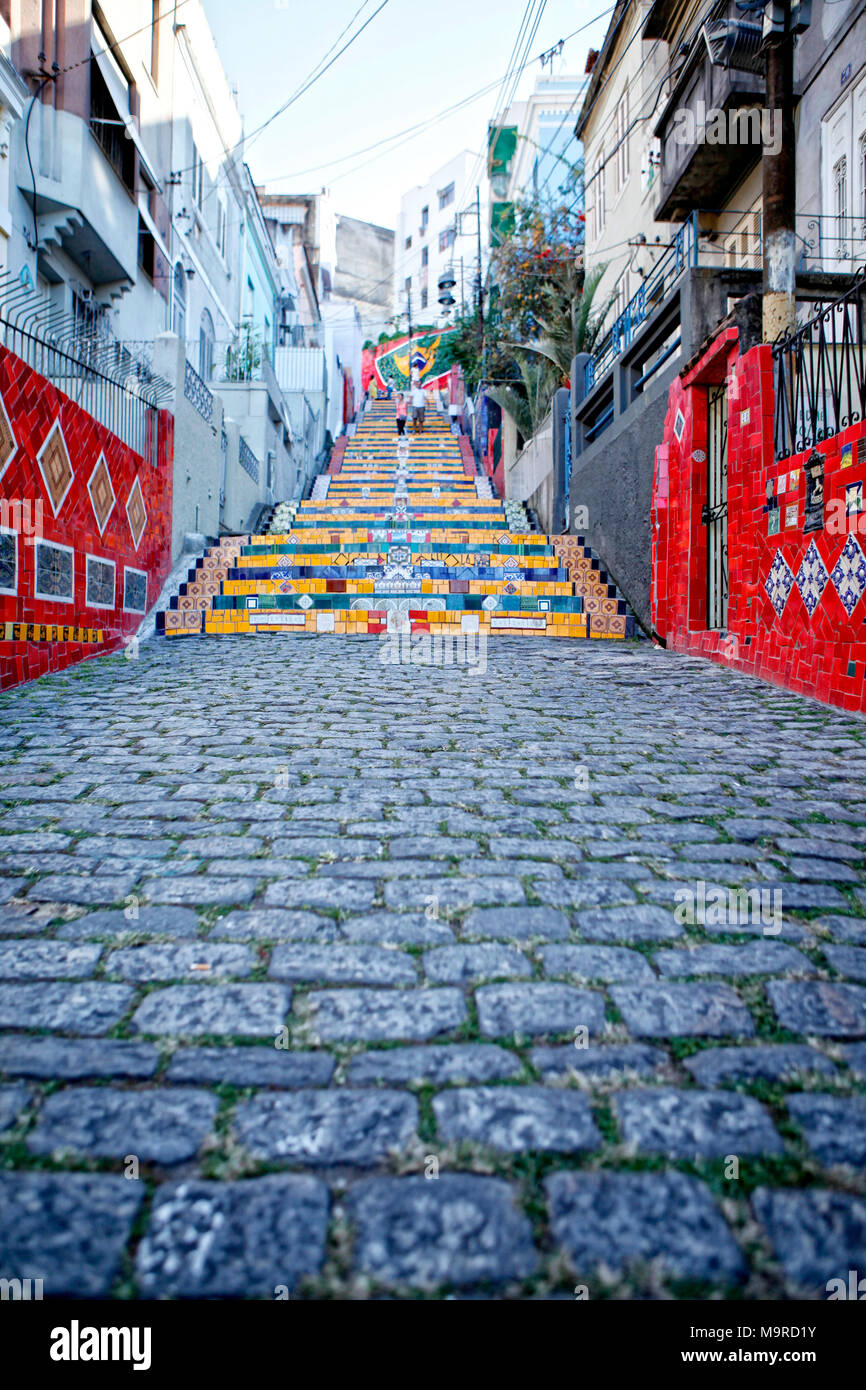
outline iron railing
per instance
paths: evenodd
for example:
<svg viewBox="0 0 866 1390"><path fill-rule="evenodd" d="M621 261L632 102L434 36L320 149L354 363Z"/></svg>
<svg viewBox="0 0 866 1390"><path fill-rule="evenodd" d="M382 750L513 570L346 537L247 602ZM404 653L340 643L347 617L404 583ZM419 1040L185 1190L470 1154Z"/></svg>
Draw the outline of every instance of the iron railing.
<svg viewBox="0 0 866 1390"><path fill-rule="evenodd" d="M61 311L52 301L36 290L26 266L20 273L0 272L0 343L23 360L149 462L157 462L157 409L171 400L174 391L170 384L154 373L148 357L133 346L115 338L102 320L95 318L83 325L79 316Z"/></svg>
<svg viewBox="0 0 866 1390"><path fill-rule="evenodd" d="M819 304L815 313L795 331L780 338L772 347L774 378L774 443L778 460L808 449L866 417L866 266L862 266L848 290L832 302Z"/></svg>
<svg viewBox="0 0 866 1390"><path fill-rule="evenodd" d="M212 423L214 408L214 399L212 393L187 358L185 362L184 385L184 396L194 407L206 423Z"/></svg>
<svg viewBox="0 0 866 1390"><path fill-rule="evenodd" d="M239 447L238 460L241 467L247 472L254 482L258 483L260 475L260 464L250 447L244 438L240 435L239 440Z"/></svg>

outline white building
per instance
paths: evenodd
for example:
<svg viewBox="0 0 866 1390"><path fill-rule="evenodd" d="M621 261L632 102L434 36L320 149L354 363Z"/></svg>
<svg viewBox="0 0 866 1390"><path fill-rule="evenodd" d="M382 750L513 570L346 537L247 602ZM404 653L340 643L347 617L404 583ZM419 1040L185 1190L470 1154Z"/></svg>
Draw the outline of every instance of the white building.
<svg viewBox="0 0 866 1390"><path fill-rule="evenodd" d="M574 137L574 127L588 83L586 76L562 72L539 77L532 92L525 100L513 102L498 125L513 132L513 154L509 160L504 185L494 189L496 198L513 202L522 197L535 198L543 204L565 201L576 205L575 171L582 154L582 148Z"/></svg>
<svg viewBox="0 0 866 1390"><path fill-rule="evenodd" d="M464 150L434 172L425 184L407 191L402 197L395 246L394 293L395 313L404 325L410 308L412 324L444 326L452 321L463 305L472 310L478 266L478 219L476 208L480 208L482 278L486 270L488 247L488 189L484 154ZM456 284L451 292L456 302L453 307L440 305L438 282L445 271L451 271Z"/></svg>

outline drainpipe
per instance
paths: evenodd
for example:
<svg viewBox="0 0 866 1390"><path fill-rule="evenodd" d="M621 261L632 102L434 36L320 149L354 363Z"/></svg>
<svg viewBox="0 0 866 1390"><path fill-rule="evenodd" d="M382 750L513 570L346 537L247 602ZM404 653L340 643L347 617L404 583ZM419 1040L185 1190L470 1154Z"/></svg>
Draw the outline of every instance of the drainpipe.
<svg viewBox="0 0 866 1390"><path fill-rule="evenodd" d="M795 282L795 204L796 180L793 93L793 35L790 0L768 5L765 18L767 68L766 79L766 107L778 147L775 152L765 142L762 161L763 199L763 281L762 334L764 342L770 342L796 327Z"/></svg>

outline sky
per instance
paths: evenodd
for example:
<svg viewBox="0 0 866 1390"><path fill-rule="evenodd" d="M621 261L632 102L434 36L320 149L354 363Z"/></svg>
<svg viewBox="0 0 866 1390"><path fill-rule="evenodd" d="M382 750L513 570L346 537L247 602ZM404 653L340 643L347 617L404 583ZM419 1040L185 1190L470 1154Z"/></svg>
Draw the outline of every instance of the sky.
<svg viewBox="0 0 866 1390"><path fill-rule="evenodd" d="M467 147L483 156L488 121L494 113L528 0L438 0L434 6L420 6L416 0L388 0L377 15L382 0L210 0L202 0L230 83L236 86L246 132L252 132L294 93L333 46L335 53L369 16L376 15L354 44L295 103L247 146L247 159L256 182L274 190L299 193L330 189L336 212L395 228L402 192L426 180L445 161ZM601 0L532 0L535 14L543 3L540 23L526 53L533 58L590 21L595 21L568 41L554 71L583 74L589 47L600 48L612 6ZM495 82L492 90L393 149L356 153L428 119ZM530 91L543 70L535 60L524 69L513 97L518 100ZM359 10L350 29L336 42Z"/></svg>

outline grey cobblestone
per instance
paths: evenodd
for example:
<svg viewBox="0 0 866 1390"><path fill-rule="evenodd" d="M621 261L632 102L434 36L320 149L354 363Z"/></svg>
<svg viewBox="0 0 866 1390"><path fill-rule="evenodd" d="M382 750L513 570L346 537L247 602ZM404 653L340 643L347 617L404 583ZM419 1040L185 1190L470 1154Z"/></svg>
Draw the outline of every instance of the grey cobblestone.
<svg viewBox="0 0 866 1390"><path fill-rule="evenodd" d="M317 1274L324 1260L329 1201L327 1185L309 1176L275 1175L230 1183L196 1181L165 1185L157 1195L149 1229L138 1250L136 1268L142 1291L148 1297L228 1298L233 1297L275 1297L278 1286L285 1286L291 1294L301 1276Z"/></svg>
<svg viewBox="0 0 866 1390"><path fill-rule="evenodd" d="M291 1002L291 991L273 984L227 984L215 989L207 985L170 985L149 994L139 1006L132 1018L132 1026L137 1032L158 1035L191 1036L210 1034L273 1037L283 1025Z"/></svg>
<svg viewBox="0 0 866 1390"><path fill-rule="evenodd" d="M566 1256L580 1278L617 1276L613 1297L655 1297L666 1279L707 1280L716 1294L755 1273L762 1297L826 1296L825 1280L857 1266L866 1240L863 1200L866 896L866 742L859 720L711 665L636 643L490 642L489 665L468 694L463 671L381 668L370 640L147 642L135 663L101 660L3 695L0 854L0 1091L7 1123L0 1189L0 1274L30 1251L51 1295L274 1298L276 1286L323 1276L312 1297L494 1296L571 1299ZM785 918L777 935L755 920L693 926L675 920L678 889L696 890L695 880L781 891ZM777 1190L754 1194L752 1226L739 1188L722 1204L709 1174L738 1152L780 1174ZM132 1231L144 1184L69 1169L118 1163L139 1144L155 1185ZM541 1286L517 1287L540 1269L529 1212L550 1258ZM274 699L291 661L291 718ZM753 1261L764 1231L777 1262ZM576 764L589 769L589 791L572 788ZM248 1177L251 1164L298 1170ZM439 1178L422 1176L438 1155Z"/></svg>
<svg viewBox="0 0 866 1390"><path fill-rule="evenodd" d="M801 1128L808 1147L824 1165L847 1164L861 1168L866 1166L866 1100L862 1097L845 1097L813 1093L791 1094L787 1099L788 1109L795 1122Z"/></svg>
<svg viewBox="0 0 866 1390"><path fill-rule="evenodd" d="M133 989L125 985L83 981L76 983L29 983L0 985L0 1028L19 1028L23 1026L84 1035L104 1034L124 1016L135 997Z"/></svg>
<svg viewBox="0 0 866 1390"><path fill-rule="evenodd" d="M629 1032L638 1037L691 1036L753 1036L754 1024L746 1007L732 988L726 985L683 985L665 984L620 985L611 987L610 996L622 1014Z"/></svg>
<svg viewBox="0 0 866 1390"><path fill-rule="evenodd" d="M587 1097L578 1091L535 1086L509 1087L465 1087L443 1092L434 1099L433 1106L440 1134L447 1143L468 1139L513 1153L532 1151L568 1152L594 1149L600 1146L601 1137L594 1122Z"/></svg>
<svg viewBox="0 0 866 1390"><path fill-rule="evenodd" d="M604 1022L604 1003L600 994L562 984L548 983L485 985L475 992L480 1029L483 1035L497 1037L515 1033L533 1035L572 1033L579 1028L586 1028L592 1037L602 1030Z"/></svg>
<svg viewBox="0 0 866 1390"><path fill-rule="evenodd" d="M80 1088L66 1089L48 1097L43 1104L35 1127L27 1137L27 1146L35 1154L50 1154L57 1150L70 1149L80 1154L122 1160L131 1154L143 1162L170 1164L193 1158L211 1127L218 1107L218 1097L207 1092L187 1090L175 1093L167 1089L124 1091L106 1087Z"/></svg>
<svg viewBox="0 0 866 1390"><path fill-rule="evenodd" d="M0 1270L21 1272L18 1277L44 1279L44 1297L74 1296L91 1298L106 1297L119 1273L121 1257L144 1193L142 1184L113 1175L73 1173L0 1172Z"/></svg>
<svg viewBox="0 0 866 1390"><path fill-rule="evenodd" d="M466 1286L485 1281L501 1282L530 1276L539 1265L528 1218L518 1209L516 1190L500 1179L466 1174L442 1174L435 1182L416 1177L375 1178L353 1185L347 1203L357 1231L353 1267L386 1285L431 1288L444 1283Z"/></svg>
<svg viewBox="0 0 866 1390"><path fill-rule="evenodd" d="M701 1092L661 1089L618 1093L614 1101L622 1129L624 1141L641 1153L662 1154L674 1158L693 1158L697 1156L764 1154L781 1154L783 1146L767 1112L752 1097L718 1091Z"/></svg>
<svg viewBox="0 0 866 1390"><path fill-rule="evenodd" d="M14 1034L0 1035L0 1073L50 1080L54 1078L68 1080L104 1077L120 1077L132 1079L146 1079L153 1076L159 1061L159 1053L155 1045L108 1039L91 1040Z"/></svg>
<svg viewBox="0 0 866 1390"><path fill-rule="evenodd" d="M587 1047L569 1045L534 1047L530 1054L532 1064L544 1078L574 1075L607 1080L619 1079L626 1080L631 1076L650 1074L667 1064L669 1059L664 1050L647 1045L635 1044L594 1044L591 1038Z"/></svg>
<svg viewBox="0 0 866 1390"><path fill-rule="evenodd" d="M578 1276L595 1273L600 1266L620 1273L633 1264L658 1261L673 1278L731 1282L740 1281L745 1271L745 1261L708 1189L694 1178L675 1172L664 1174L636 1173L556 1172L545 1183L550 1209L553 1236L567 1252Z"/></svg>
<svg viewBox="0 0 866 1390"><path fill-rule="evenodd" d="M792 1284L814 1296L827 1298L826 1280L841 1277L846 1284L848 1269L860 1271L866 1242L866 1198L842 1192L822 1190L805 1191L761 1188L754 1193L753 1206L760 1223L766 1230L777 1257Z"/></svg>
<svg viewBox="0 0 866 1390"><path fill-rule="evenodd" d="M469 1044L435 1045L408 1046L393 1050L371 1050L354 1057L349 1064L348 1079L350 1085L361 1085L379 1082L394 1084L425 1083L436 1085L458 1082L488 1082L518 1077L522 1070L521 1059L497 1046L490 1044Z"/></svg>
<svg viewBox="0 0 866 1390"><path fill-rule="evenodd" d="M369 1166L385 1159L391 1149L405 1149L415 1133L417 1122L417 1102L406 1092L301 1090L290 1094L264 1094L238 1105L235 1116L235 1129L239 1140L253 1156L264 1160L314 1166L341 1164Z"/></svg>
<svg viewBox="0 0 866 1390"><path fill-rule="evenodd" d="M309 1011L307 1026L312 1038L322 1042L405 1040L410 1041L424 1040L455 1030L466 1018L466 1006L462 995L457 988L426 988L413 990L353 989L312 991L308 997Z"/></svg>
<svg viewBox="0 0 866 1390"><path fill-rule="evenodd" d="M843 1037L866 1037L866 989L860 985L779 980L767 982L766 989L780 1024L796 1033Z"/></svg>
<svg viewBox="0 0 866 1390"><path fill-rule="evenodd" d="M274 949L268 974L270 978L300 982L315 982L381 985L410 985L417 982L417 968L411 956L401 951L374 946L342 945L319 946L305 945L280 945Z"/></svg>
<svg viewBox="0 0 866 1390"><path fill-rule="evenodd" d="M119 975L124 980L138 982L180 980L191 977L202 981L222 977L242 977L248 975L255 962L250 949L241 945L180 941L170 944L151 944L110 951L105 962L105 972L107 976Z"/></svg>

